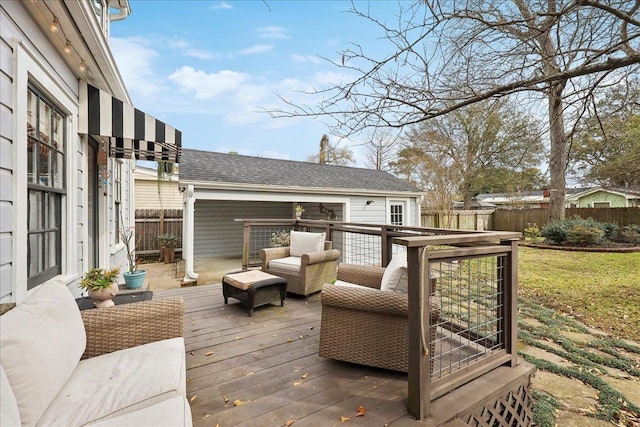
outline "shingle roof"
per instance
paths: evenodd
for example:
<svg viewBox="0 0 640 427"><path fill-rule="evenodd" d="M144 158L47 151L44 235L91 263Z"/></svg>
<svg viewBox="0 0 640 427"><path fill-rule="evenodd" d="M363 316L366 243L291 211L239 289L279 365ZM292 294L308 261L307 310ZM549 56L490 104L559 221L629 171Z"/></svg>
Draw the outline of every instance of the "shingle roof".
<svg viewBox="0 0 640 427"><path fill-rule="evenodd" d="M270 185L279 186L336 189L352 189L406 192L421 192L417 188L387 172L377 170L285 160L220 153L188 149L183 149L180 164L180 181L187 181L236 184Z"/></svg>

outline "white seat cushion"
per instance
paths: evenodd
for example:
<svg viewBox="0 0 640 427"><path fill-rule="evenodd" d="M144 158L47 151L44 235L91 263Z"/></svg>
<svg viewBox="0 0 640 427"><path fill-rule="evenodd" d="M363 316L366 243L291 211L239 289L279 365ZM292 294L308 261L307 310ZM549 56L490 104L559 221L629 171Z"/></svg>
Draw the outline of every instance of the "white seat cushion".
<svg viewBox="0 0 640 427"><path fill-rule="evenodd" d="M32 426L36 423L73 373L85 349L86 339L84 325L77 305L72 294L62 281L50 281L38 286L23 302L2 316L0 323L0 360L17 401L23 425Z"/></svg>
<svg viewBox="0 0 640 427"><path fill-rule="evenodd" d="M408 281L407 262L406 253L397 253L392 259L386 268L382 277L380 289L382 291L408 292Z"/></svg>
<svg viewBox="0 0 640 427"><path fill-rule="evenodd" d="M301 261L301 257L295 256L291 256L289 257L276 259L269 261L269 269L280 270L297 273L300 271Z"/></svg>
<svg viewBox="0 0 640 427"><path fill-rule="evenodd" d="M38 422L38 425L58 425L62 426L81 425L94 421L127 414L152 405L169 398L186 395L185 362L185 352L184 341L181 337L151 343L83 360L79 364L77 368Z"/></svg>
<svg viewBox="0 0 640 427"><path fill-rule="evenodd" d="M180 396L175 396L134 412L105 419L89 424L93 426L110 427L152 426L155 427L171 427L175 426L183 427L192 425L192 420L190 407L186 397Z"/></svg>
<svg viewBox="0 0 640 427"><path fill-rule="evenodd" d="M305 254L310 253L319 252L324 250L324 244L326 236L326 233L297 232L292 230L290 233L290 255L300 257Z"/></svg>
<svg viewBox="0 0 640 427"><path fill-rule="evenodd" d="M14 394L5 373L4 368L0 364L0 425L12 427L21 425L20 416L18 405Z"/></svg>

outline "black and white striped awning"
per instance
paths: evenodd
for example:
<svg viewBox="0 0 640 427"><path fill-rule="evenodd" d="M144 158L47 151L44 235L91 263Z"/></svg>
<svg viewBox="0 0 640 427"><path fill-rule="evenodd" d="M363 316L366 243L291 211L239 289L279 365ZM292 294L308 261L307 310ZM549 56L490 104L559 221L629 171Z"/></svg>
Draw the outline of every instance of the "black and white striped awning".
<svg viewBox="0 0 640 427"><path fill-rule="evenodd" d="M131 158L132 154L138 160L167 161L176 163L180 161L181 140L182 136L180 131L118 99L107 93L85 82L80 82L80 107L79 132L108 140L109 150L109 156L119 158Z"/></svg>

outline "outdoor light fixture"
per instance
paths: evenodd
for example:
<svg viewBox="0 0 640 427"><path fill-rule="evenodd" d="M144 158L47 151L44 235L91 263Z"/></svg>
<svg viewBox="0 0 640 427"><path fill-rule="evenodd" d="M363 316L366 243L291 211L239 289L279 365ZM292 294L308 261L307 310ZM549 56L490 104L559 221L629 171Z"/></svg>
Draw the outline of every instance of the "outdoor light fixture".
<svg viewBox="0 0 640 427"><path fill-rule="evenodd" d="M81 60L81 62L79 66L79 70L82 74L83 73L87 71L87 67L85 62L83 61L85 60Z"/></svg>
<svg viewBox="0 0 640 427"><path fill-rule="evenodd" d="M69 40L67 40L64 48L64 52L68 55L70 55L72 52L72 48L71 44Z"/></svg>
<svg viewBox="0 0 640 427"><path fill-rule="evenodd" d="M375 202L372 200L367 200L366 203L366 205L370 205Z"/></svg>
<svg viewBox="0 0 640 427"><path fill-rule="evenodd" d="M58 33L59 29L59 23L56 17L54 16L53 20L50 25L50 30L54 33Z"/></svg>

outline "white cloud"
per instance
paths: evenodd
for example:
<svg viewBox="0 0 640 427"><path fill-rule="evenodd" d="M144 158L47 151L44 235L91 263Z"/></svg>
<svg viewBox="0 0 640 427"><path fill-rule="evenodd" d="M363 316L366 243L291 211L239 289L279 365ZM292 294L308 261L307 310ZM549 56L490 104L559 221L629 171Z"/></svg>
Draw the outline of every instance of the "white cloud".
<svg viewBox="0 0 640 427"><path fill-rule="evenodd" d="M209 60L214 58L215 56L210 52L203 50L194 48L190 48L185 50L184 54L189 57L191 57L204 60Z"/></svg>
<svg viewBox="0 0 640 427"><path fill-rule="evenodd" d="M233 6L226 2L220 2L222 3L217 3L212 6L212 9L217 10L226 10L233 9Z"/></svg>
<svg viewBox="0 0 640 427"><path fill-rule="evenodd" d="M260 38L274 39L288 39L291 37L287 34L287 30L285 28L277 26L267 26L265 27L261 27L257 28L256 32Z"/></svg>
<svg viewBox="0 0 640 427"><path fill-rule="evenodd" d="M167 43L170 48L180 51L184 56L205 60L210 60L220 56L209 51L204 50L191 47L191 44L183 39L170 39Z"/></svg>
<svg viewBox="0 0 640 427"><path fill-rule="evenodd" d="M292 62L296 63L305 64L303 63L319 64L323 62L321 58L317 56L313 55L306 55L292 54L291 53L290 58Z"/></svg>
<svg viewBox="0 0 640 427"><path fill-rule="evenodd" d="M129 90L144 96L149 96L162 91L163 86L161 78L157 76L153 70L153 60L160 56L156 51L148 47L149 41L143 38L134 37L130 38L123 38L111 37L110 42L110 46L121 74Z"/></svg>
<svg viewBox="0 0 640 427"><path fill-rule="evenodd" d="M272 50L274 46L270 45L255 45L248 48L243 49L238 52L241 55L248 55L258 53L264 53Z"/></svg>
<svg viewBox="0 0 640 427"><path fill-rule="evenodd" d="M167 77L184 91L195 92L195 99L213 99L226 92L234 92L240 89L243 84L251 78L248 74L227 70L223 70L217 73L206 73L201 70L196 70L189 66L183 66Z"/></svg>

